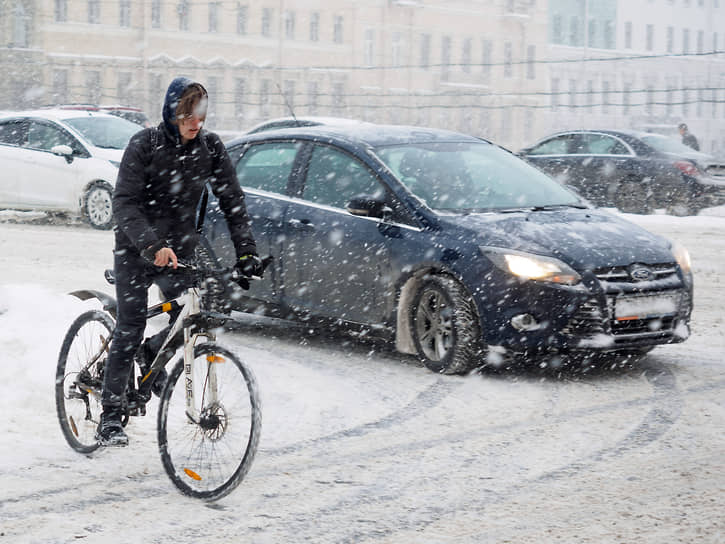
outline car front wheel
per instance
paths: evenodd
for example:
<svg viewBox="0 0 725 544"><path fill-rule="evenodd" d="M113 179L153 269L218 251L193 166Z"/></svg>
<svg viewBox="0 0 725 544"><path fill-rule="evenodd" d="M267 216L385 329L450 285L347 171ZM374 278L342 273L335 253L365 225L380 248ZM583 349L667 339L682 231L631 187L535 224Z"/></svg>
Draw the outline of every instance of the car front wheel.
<svg viewBox="0 0 725 544"><path fill-rule="evenodd" d="M106 230L112 227L112 195L109 187L102 185L95 185L89 189L85 199L85 213L91 226L98 229Z"/></svg>
<svg viewBox="0 0 725 544"><path fill-rule="evenodd" d="M413 300L410 313L410 323L412 335L418 355L424 364L432 371L447 374L460 374L482 364L482 347L477 315L472 301L462 285L450 277L441 275L428 277L421 286Z"/></svg>

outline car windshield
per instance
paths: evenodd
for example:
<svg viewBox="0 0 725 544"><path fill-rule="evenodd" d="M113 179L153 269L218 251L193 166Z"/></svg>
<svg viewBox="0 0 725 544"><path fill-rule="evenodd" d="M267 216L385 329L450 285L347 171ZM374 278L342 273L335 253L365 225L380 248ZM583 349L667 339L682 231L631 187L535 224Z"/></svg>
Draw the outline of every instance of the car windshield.
<svg viewBox="0 0 725 544"><path fill-rule="evenodd" d="M76 130L92 145L100 148L121 149L125 149L131 137L141 129L140 125L118 117L110 116L106 117L87 116L67 119L63 121Z"/></svg>
<svg viewBox="0 0 725 544"><path fill-rule="evenodd" d="M646 135L641 137L641 140L648 145L658 151L669 153L690 154L696 151L685 145L676 139L662 135L653 134L651 135Z"/></svg>
<svg viewBox="0 0 725 544"><path fill-rule="evenodd" d="M415 143L376 148L376 153L410 191L425 202L432 209L442 211L480 211L539 207L581 205L580 199L557 182L532 166L503 149L488 143L449 143Z"/></svg>

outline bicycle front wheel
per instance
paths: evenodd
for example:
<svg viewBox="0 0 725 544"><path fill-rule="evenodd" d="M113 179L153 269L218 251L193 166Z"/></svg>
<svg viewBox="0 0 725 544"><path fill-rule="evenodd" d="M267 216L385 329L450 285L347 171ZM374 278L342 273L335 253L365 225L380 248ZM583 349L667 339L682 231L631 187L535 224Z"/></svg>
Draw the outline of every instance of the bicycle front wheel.
<svg viewBox="0 0 725 544"><path fill-rule="evenodd" d="M64 339L59 356L56 375L55 392L57 414L62 432L70 446L75 450L82 453L90 453L99 447L95 435L101 412L101 398L103 371L115 325L113 319L106 313L96 310L91 310L80 315L71 325Z"/></svg>
<svg viewBox="0 0 725 544"><path fill-rule="evenodd" d="M207 500L216 500L225 496L236 488L249 470L258 446L261 429L261 405L254 375L234 354L212 342L195 345L193 366L186 370L183 358L172 369L161 398L158 415L158 442L163 466L174 484L183 494Z"/></svg>

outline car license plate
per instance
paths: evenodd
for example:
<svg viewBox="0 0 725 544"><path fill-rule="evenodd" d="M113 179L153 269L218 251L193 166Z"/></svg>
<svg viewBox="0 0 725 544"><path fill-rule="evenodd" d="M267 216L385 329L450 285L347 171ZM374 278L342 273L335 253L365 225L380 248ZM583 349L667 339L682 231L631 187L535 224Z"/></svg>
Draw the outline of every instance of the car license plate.
<svg viewBox="0 0 725 544"><path fill-rule="evenodd" d="M662 294L654 295L620 297L616 299L615 308L615 319L623 321L625 320L642 319L653 317L676 314L680 303L680 294Z"/></svg>

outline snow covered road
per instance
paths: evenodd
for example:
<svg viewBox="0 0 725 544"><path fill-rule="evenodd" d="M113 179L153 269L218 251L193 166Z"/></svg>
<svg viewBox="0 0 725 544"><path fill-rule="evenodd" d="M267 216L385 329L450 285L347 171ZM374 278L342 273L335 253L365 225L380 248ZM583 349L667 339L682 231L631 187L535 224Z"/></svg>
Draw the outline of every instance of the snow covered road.
<svg viewBox="0 0 725 544"><path fill-rule="evenodd" d="M629 216L647 228L684 243L691 251L696 282L693 336L683 344L657 348L638 365L603 369L548 371L533 368L458 377L439 376L379 343L323 334L269 319L260 326L246 321L221 339L249 363L257 375L263 400L263 437L252 471L233 494L218 503L206 505L181 496L166 478L156 448L154 399L147 417L134 419L128 427L131 447L81 457L64 444L55 416L53 380L59 344L70 321L88 305L63 294L82 287L106 290L101 271L110 265L112 234L72 225L0 224L0 368L4 374L0 387L0 543L113 542L193 543L210 542L286 543L291 542L461 543L626 542L722 542L725 538L725 341L724 322L725 217Z"/></svg>

